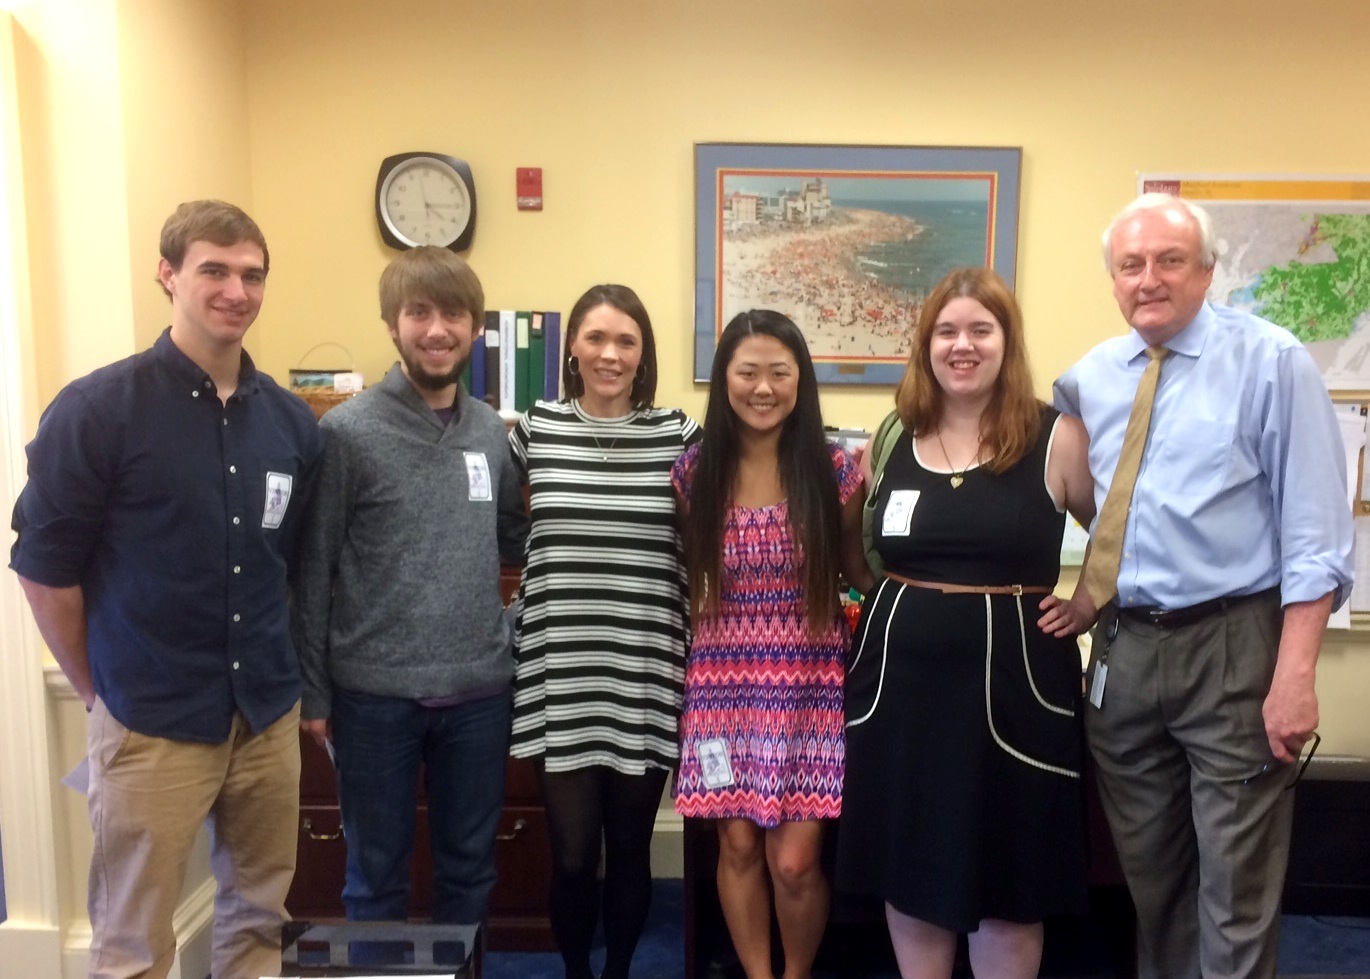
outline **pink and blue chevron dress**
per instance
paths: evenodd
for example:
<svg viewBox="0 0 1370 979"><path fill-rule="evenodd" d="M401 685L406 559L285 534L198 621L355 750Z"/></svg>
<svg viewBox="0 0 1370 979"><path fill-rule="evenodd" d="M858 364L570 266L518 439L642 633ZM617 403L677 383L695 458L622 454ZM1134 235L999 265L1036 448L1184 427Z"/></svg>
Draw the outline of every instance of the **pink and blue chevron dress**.
<svg viewBox="0 0 1370 979"><path fill-rule="evenodd" d="M730 507L724 529L723 581L718 618L695 623L693 641L687 660L681 723L681 753L675 788L675 808L683 817L744 818L768 829L786 821L834 818L840 815L845 761L843 695L845 660L850 642L849 629L840 617L818 638L809 636L785 501L763 508ZM861 485L860 471L850 455L834 444L830 449L843 504ZM699 448L696 444L679 457L672 474L678 492L687 496Z"/></svg>

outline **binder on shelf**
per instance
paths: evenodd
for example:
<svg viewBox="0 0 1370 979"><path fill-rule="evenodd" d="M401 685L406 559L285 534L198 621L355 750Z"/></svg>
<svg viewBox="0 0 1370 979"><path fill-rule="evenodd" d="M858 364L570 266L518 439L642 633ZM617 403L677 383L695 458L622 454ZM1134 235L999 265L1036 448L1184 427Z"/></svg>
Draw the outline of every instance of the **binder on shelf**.
<svg viewBox="0 0 1370 979"><path fill-rule="evenodd" d="M560 313L556 311L547 311L543 317L543 327L545 350L545 368L544 397L550 401L561 400L561 320Z"/></svg>
<svg viewBox="0 0 1370 979"><path fill-rule="evenodd" d="M531 313L529 354L526 367L526 382L529 392L530 407L533 402L545 399L546 395L544 387L545 365L544 313L537 311Z"/></svg>
<svg viewBox="0 0 1370 979"><path fill-rule="evenodd" d="M500 392L501 338L499 311L486 312L484 336L486 352L485 359L485 400L498 410L501 406L499 399Z"/></svg>
<svg viewBox="0 0 1370 979"><path fill-rule="evenodd" d="M485 395L485 340L483 333L472 340L471 353L463 374L463 386L470 395L477 400L483 400Z"/></svg>
<svg viewBox="0 0 1370 979"><path fill-rule="evenodd" d="M499 327L501 352L499 374L499 410L509 412L516 412L516 330L515 311L502 309L499 313Z"/></svg>
<svg viewBox="0 0 1370 979"><path fill-rule="evenodd" d="M526 311L516 311L515 316L515 363L514 386L515 393L514 410L521 414L528 409L531 403L531 390L528 382L529 374L529 360L531 352L531 313Z"/></svg>

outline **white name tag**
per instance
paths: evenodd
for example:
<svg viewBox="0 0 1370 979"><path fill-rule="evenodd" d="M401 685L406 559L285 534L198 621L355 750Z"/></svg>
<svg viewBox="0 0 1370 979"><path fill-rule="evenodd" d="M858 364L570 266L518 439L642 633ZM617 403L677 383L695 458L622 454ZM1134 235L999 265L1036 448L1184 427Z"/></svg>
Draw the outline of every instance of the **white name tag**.
<svg viewBox="0 0 1370 979"><path fill-rule="evenodd" d="M485 454L481 452L465 452L464 456L468 475L469 493L469 499L473 501L492 501L492 486L490 472Z"/></svg>
<svg viewBox="0 0 1370 979"><path fill-rule="evenodd" d="M1107 666L1106 662L1101 661L1096 664L1094 675L1090 685L1088 700L1093 707L1102 709L1102 705L1107 675Z"/></svg>
<svg viewBox="0 0 1370 979"><path fill-rule="evenodd" d="M726 742L721 739L712 739L698 743L696 750L704 783L707 788L717 788L735 784Z"/></svg>
<svg viewBox="0 0 1370 979"><path fill-rule="evenodd" d="M890 494L884 513L882 525L882 536L888 537L909 536L913 512L920 496L920 490L894 490Z"/></svg>
<svg viewBox="0 0 1370 979"><path fill-rule="evenodd" d="M269 471L266 475L266 492L262 523L263 529L277 529L281 526L287 511L293 484L293 476Z"/></svg>

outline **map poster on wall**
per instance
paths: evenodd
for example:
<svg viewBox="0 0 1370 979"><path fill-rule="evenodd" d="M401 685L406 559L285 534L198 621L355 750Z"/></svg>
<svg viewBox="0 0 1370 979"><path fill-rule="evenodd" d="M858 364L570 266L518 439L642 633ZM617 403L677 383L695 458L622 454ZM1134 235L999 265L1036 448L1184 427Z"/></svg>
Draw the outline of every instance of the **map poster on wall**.
<svg viewBox="0 0 1370 979"><path fill-rule="evenodd" d="M1140 191L1172 193L1200 203L1213 217L1219 258L1208 295L1211 301L1244 309L1290 330L1308 347L1330 391L1370 391L1370 178L1185 176L1150 174L1139 177Z"/></svg>

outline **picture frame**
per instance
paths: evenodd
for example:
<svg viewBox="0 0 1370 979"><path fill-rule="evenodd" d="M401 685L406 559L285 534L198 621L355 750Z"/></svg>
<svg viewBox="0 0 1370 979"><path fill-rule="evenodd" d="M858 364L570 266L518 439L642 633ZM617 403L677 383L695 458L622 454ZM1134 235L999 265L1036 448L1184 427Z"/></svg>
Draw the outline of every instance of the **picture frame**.
<svg viewBox="0 0 1370 979"><path fill-rule="evenodd" d="M695 143L694 150L696 254L694 324L694 381L708 381L719 334L734 315L751 308L775 308L795 321L808 342L820 384L893 385L901 378L921 299L952 267L988 264L1012 287L1015 281L1022 150L1014 147L932 147L789 144Z"/></svg>

